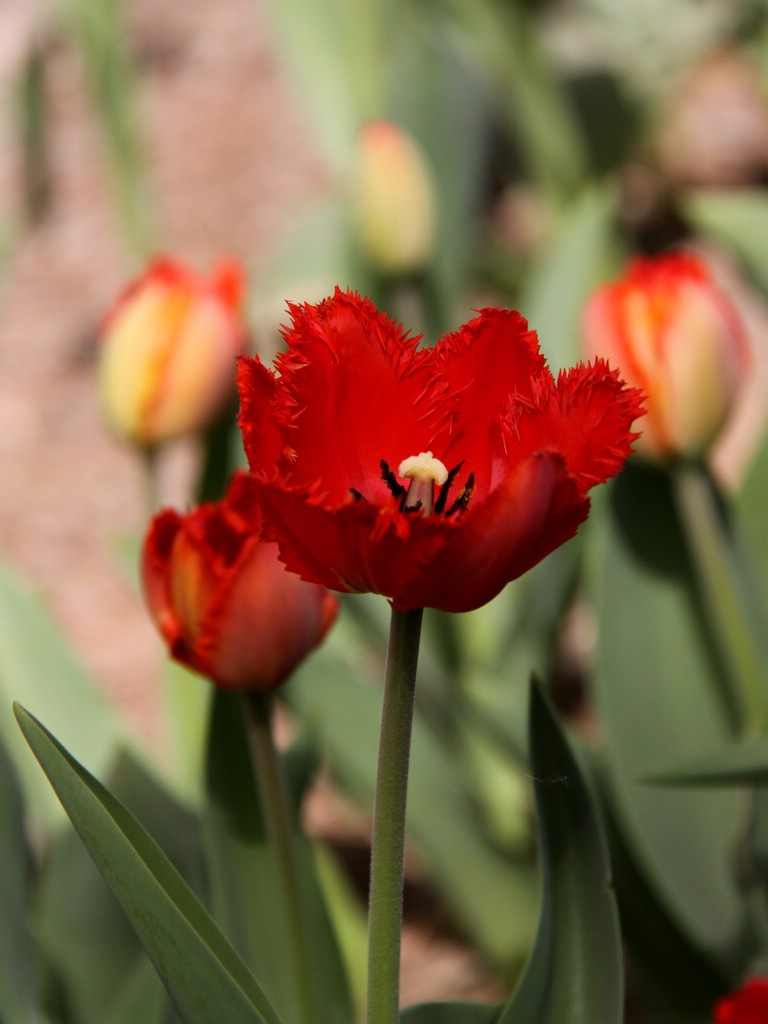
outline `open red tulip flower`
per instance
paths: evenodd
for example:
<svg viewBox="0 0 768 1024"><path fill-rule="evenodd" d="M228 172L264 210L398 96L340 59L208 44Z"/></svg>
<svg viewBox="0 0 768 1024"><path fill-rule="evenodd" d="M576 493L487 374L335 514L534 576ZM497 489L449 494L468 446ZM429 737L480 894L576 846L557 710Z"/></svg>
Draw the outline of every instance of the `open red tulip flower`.
<svg viewBox="0 0 768 1024"><path fill-rule="evenodd" d="M271 690L284 681L303 658L322 640L337 614L338 601L323 588L306 582L286 570L278 558L277 545L259 539L259 510L247 473L235 473L224 500L199 506L184 516L172 510L161 511L152 521L143 547L141 570L143 588L148 608L174 659L205 675L222 688L234 690Z"/></svg>
<svg viewBox="0 0 768 1024"><path fill-rule="evenodd" d="M768 1020L768 977L756 977L749 980L737 991L723 998L716 1005L712 1024L765 1024Z"/></svg>
<svg viewBox="0 0 768 1024"><path fill-rule="evenodd" d="M426 607L458 612L479 607L575 533L589 511L588 489L620 471L634 438L629 426L641 412L640 392L626 387L604 361L578 366L554 379L540 353L537 338L517 311L487 308L459 330L426 349L359 295L337 289L334 296L317 304L289 305L293 325L283 333L288 347L276 360L278 375L254 358L240 358L240 425L268 536L278 542L284 564L307 580L341 591L386 594L396 612Z"/></svg>

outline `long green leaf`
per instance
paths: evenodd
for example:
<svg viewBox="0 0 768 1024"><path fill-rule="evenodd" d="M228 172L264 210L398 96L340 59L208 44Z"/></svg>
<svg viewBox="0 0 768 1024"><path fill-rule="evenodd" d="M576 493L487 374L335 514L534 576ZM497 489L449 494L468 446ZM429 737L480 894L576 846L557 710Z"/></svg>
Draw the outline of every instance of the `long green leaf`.
<svg viewBox="0 0 768 1024"><path fill-rule="evenodd" d="M54 627L38 600L0 563L0 699L7 708L14 700L34 709L44 708L52 727L67 746L77 750L90 770L100 775L105 775L123 730L103 696L78 663ZM0 715L0 734L17 771L23 789L27 813L31 815L37 828L62 821L61 810L50 788L35 767L9 715Z"/></svg>
<svg viewBox="0 0 768 1024"><path fill-rule="evenodd" d="M230 1024L280 1024L280 1019L254 979L173 866L144 829L106 789L84 769L34 717L17 705L15 709L20 727L79 834L132 923L181 1016L189 1024L219 1024L224 1019Z"/></svg>
<svg viewBox="0 0 768 1024"><path fill-rule="evenodd" d="M682 762L678 759L675 763L661 766L644 781L652 784L678 786L735 786L752 784L756 785L768 782L768 737L740 740L725 748L720 748L692 761Z"/></svg>
<svg viewBox="0 0 768 1024"><path fill-rule="evenodd" d="M67 0L66 11L76 39L81 49L90 91L110 160L122 225L127 241L141 258L145 257L155 244L140 133L140 126L135 103L136 71L130 48L126 43L125 13L126 3L122 0Z"/></svg>
<svg viewBox="0 0 768 1024"><path fill-rule="evenodd" d="M500 1016L497 1024L619 1024L623 1019L623 970L620 928L605 844L590 794L574 758L547 703L534 684L531 694L530 717L530 757L540 830L543 877L543 903L536 942L521 983Z"/></svg>
<svg viewBox="0 0 768 1024"><path fill-rule="evenodd" d="M34 1024L40 1020L38 964L29 931L26 906L29 895L30 855L25 839L22 797L14 769L3 746L0 744L0 887L0 1019L6 1024Z"/></svg>
<svg viewBox="0 0 768 1024"><path fill-rule="evenodd" d="M618 822L646 880L693 947L717 958L738 945L744 925L744 907L732 866L733 847L743 827L741 802L737 793L676 792L646 785L641 781L664 766L700 758L732 741L735 715L727 697L721 671L702 612L665 474L637 464L629 466L610 489L608 506L594 509L590 539L593 543L595 596L600 625L596 654L596 697L607 745L606 769Z"/></svg>
<svg viewBox="0 0 768 1024"><path fill-rule="evenodd" d="M272 1003L286 1020L295 1020L299 1012L291 966L290 938L282 926L282 906L273 854L267 841L257 789L254 784L239 694L215 693L207 755L207 804L205 814L206 841L214 915L244 960L253 967ZM349 1024L354 1017L340 955L319 891L312 850L297 826L295 836L301 874L302 896L313 968L313 992L323 1011L324 1024Z"/></svg>
<svg viewBox="0 0 768 1024"><path fill-rule="evenodd" d="M149 1023L167 1006L166 994L123 910L75 832L69 828L60 830L46 849L34 899L34 931L48 970L57 980L56 995L77 1024L103 1024L108 1014L119 1014L122 1002L136 1011L136 1018ZM139 818L180 872L193 885L200 885L201 867L199 832L196 821L172 798L147 767L130 752L120 752L108 777L109 791ZM138 987L129 981L144 969L148 969L147 982ZM72 942L72 934L77 934L78 942Z"/></svg>
<svg viewBox="0 0 768 1024"><path fill-rule="evenodd" d="M555 372L571 365L582 357L581 334L581 315L586 299L608 270L615 248L616 193L612 183L583 189L561 212L552 236L536 255L520 300L520 309L538 333L543 350Z"/></svg>
<svg viewBox="0 0 768 1024"><path fill-rule="evenodd" d="M499 1006L468 1003L430 1003L411 1007L401 1013L400 1018L401 1024L496 1024L500 1010Z"/></svg>

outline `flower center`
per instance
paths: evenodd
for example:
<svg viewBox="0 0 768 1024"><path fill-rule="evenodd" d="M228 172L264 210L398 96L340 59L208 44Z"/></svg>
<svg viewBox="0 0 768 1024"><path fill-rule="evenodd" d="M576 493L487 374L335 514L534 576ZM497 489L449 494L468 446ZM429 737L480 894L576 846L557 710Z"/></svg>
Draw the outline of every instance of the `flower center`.
<svg viewBox="0 0 768 1024"><path fill-rule="evenodd" d="M474 489L474 474L470 473L465 484L450 507L446 509L447 499L454 480L462 467L463 461L448 471L443 463L429 452L423 452L401 461L396 475L385 460L381 460L380 465L383 479L402 512L409 513L419 512L423 515L442 514L448 517L455 513L462 514L468 505ZM397 480L398 474L402 479L411 481L407 488ZM352 491L356 501L363 497L359 492ZM436 500L434 493L435 484L439 489Z"/></svg>
<svg viewBox="0 0 768 1024"><path fill-rule="evenodd" d="M434 485L442 486L448 478L448 471L442 462L427 451L407 458L401 462L398 468L398 475L403 479L411 481L406 494L403 511L408 512L421 511L423 515L431 514L434 506Z"/></svg>

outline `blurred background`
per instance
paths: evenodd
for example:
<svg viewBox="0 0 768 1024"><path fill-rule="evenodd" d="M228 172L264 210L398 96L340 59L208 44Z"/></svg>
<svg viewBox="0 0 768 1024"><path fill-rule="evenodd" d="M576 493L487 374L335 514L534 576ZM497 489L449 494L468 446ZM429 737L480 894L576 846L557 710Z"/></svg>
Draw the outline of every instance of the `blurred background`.
<svg viewBox="0 0 768 1024"><path fill-rule="evenodd" d="M315 301L339 285L359 289L429 340L460 325L483 304L512 305L530 320L555 371L581 358L580 312L593 287L617 273L628 255L682 245L701 251L744 316L753 353L753 372L734 420L714 455L715 471L728 487L740 481L764 427L768 377L768 4L762 0L471 0L192 0L1 0L0 22L0 556L40 594L79 657L140 736L160 746L157 706L162 649L138 597L133 564L149 512L142 459L104 425L97 385L99 324L123 287L156 254L169 254L205 272L224 254L240 259L248 271L251 348L273 352L287 301ZM160 497L181 506L192 500L198 443L182 440L163 453ZM393 237L377 229L378 203L406 210ZM445 956L436 968L455 978L455 964ZM370 128L395 124L395 136Z"/></svg>
<svg viewBox="0 0 768 1024"><path fill-rule="evenodd" d="M527 3L516 0L342 3L197 0L182 7L168 0L4 0L0 12L0 250L2 285L0 304L0 551L46 595L56 618L110 694L144 733L153 735L151 676L158 648L128 575L115 573L114 548L122 536L140 533L146 518L140 461L103 426L95 380L98 324L126 281L155 253L168 253L206 271L221 254L237 255L247 266L256 339L269 349L287 299L315 300L338 284L361 288L429 336L457 326L481 303L514 304L537 329L554 367L578 355L578 316L585 295L633 250L655 250L678 241L705 247L747 315L763 378L768 239L768 34L766 5L758 0L640 0ZM350 196L363 126L372 118L391 118L411 134L425 161L433 203L433 233L414 272L381 275L355 244ZM746 447L763 399L758 390L736 430ZM185 453L179 451L178 479L170 472L168 499L184 499Z"/></svg>

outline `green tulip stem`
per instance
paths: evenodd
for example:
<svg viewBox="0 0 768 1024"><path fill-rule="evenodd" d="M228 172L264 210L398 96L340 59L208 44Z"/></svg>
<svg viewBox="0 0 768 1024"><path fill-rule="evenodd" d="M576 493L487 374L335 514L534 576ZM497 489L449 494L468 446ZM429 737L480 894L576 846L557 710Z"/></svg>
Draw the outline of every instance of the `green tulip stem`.
<svg viewBox="0 0 768 1024"><path fill-rule="evenodd" d="M404 851L407 790L416 675L422 617L422 609L403 612L392 611L385 680L374 810L369 894L367 1024L397 1024L399 1016L399 987Z"/></svg>
<svg viewBox="0 0 768 1024"><path fill-rule="evenodd" d="M280 755L275 745L272 727L272 693L251 691L244 695L252 766L263 812L268 843L273 854L278 876L278 885L292 957L292 968L301 1024L317 1024L317 1016L314 1011L311 966L303 914L297 852L294 840L294 819Z"/></svg>
<svg viewBox="0 0 768 1024"><path fill-rule="evenodd" d="M148 515L152 517L157 513L160 506L160 450L157 445L140 449L144 465L144 491Z"/></svg>
<svg viewBox="0 0 768 1024"><path fill-rule="evenodd" d="M766 723L763 670L751 628L746 596L724 534L724 524L717 504L713 485L704 467L695 463L682 463L673 469L674 490L688 549L698 581L709 623L740 713L742 729L746 734L757 734L764 731Z"/></svg>

